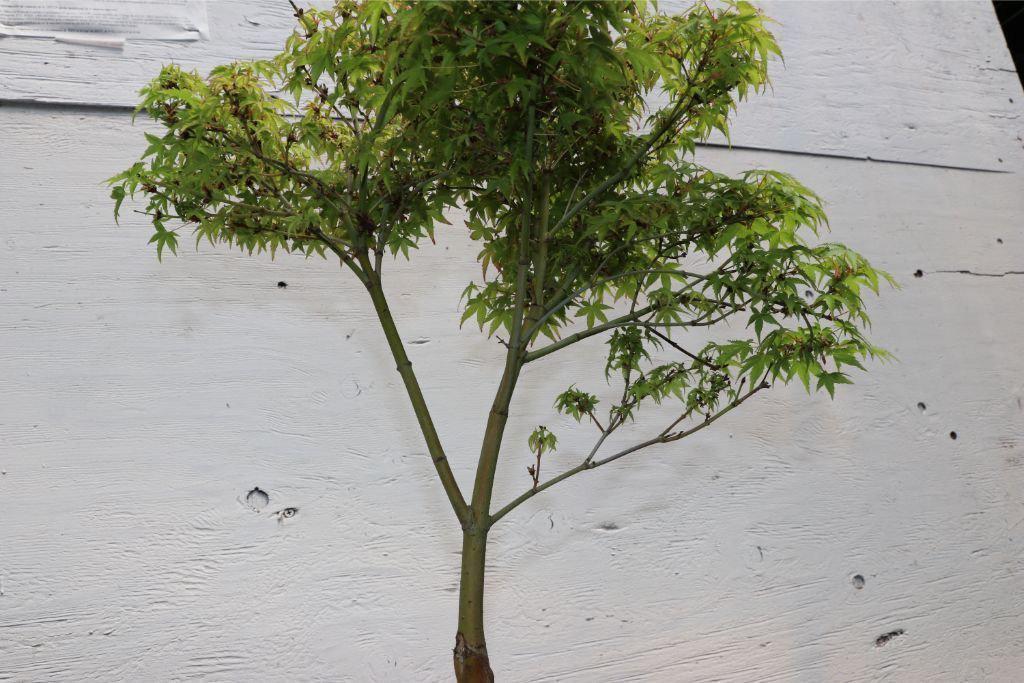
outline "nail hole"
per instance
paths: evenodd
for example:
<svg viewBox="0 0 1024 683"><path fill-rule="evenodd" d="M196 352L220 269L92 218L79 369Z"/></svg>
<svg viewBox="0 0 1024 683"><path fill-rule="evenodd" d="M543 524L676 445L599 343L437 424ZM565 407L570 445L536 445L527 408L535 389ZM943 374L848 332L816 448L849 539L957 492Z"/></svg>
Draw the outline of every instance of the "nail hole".
<svg viewBox="0 0 1024 683"><path fill-rule="evenodd" d="M876 638L875 643L875 647L881 647L888 643L891 640L905 633L904 629L900 628L881 635Z"/></svg>
<svg viewBox="0 0 1024 683"><path fill-rule="evenodd" d="M855 574L851 579L851 583L853 587L859 590L863 588L866 582L864 577L859 574Z"/></svg>
<svg viewBox="0 0 1024 683"><path fill-rule="evenodd" d="M1001 238L997 238L996 241L999 244L1003 244L1003 239Z"/></svg>
<svg viewBox="0 0 1024 683"><path fill-rule="evenodd" d="M917 269L913 274L915 278L919 278L923 277L924 272L920 269Z"/></svg>
<svg viewBox="0 0 1024 683"><path fill-rule="evenodd" d="M957 432L955 431L951 431L949 434L949 435L952 440L956 440L958 437Z"/></svg>
<svg viewBox="0 0 1024 683"><path fill-rule="evenodd" d="M269 501L269 495L258 487L255 487L248 492L245 499L248 507L257 512L260 511L268 505Z"/></svg>
<svg viewBox="0 0 1024 683"><path fill-rule="evenodd" d="M285 507L278 514L281 519L294 517L298 513L298 508L294 507Z"/></svg>
<svg viewBox="0 0 1024 683"><path fill-rule="evenodd" d="M287 288L288 284L284 281L278 281L277 286L277 287L282 289Z"/></svg>
<svg viewBox="0 0 1024 683"><path fill-rule="evenodd" d="M923 413L926 409L926 404L922 402L918 402L917 404L917 408Z"/></svg>

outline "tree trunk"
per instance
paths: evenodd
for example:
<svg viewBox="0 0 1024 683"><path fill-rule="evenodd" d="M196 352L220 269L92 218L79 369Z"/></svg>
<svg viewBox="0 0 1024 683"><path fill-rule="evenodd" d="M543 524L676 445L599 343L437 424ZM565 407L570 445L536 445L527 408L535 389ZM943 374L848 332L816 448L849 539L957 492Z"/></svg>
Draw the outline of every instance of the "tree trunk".
<svg viewBox="0 0 1024 683"><path fill-rule="evenodd" d="M461 568L458 626L453 657L455 676L458 683L493 683L494 676L489 663L484 634L483 607L485 563L487 531L470 530L464 533Z"/></svg>

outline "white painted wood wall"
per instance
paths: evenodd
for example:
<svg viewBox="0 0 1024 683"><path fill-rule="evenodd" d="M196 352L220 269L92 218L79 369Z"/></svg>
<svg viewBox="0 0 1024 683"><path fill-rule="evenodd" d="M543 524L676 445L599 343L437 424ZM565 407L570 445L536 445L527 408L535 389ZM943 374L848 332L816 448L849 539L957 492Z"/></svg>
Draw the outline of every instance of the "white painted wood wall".
<svg viewBox="0 0 1024 683"><path fill-rule="evenodd" d="M702 148L703 161L725 171L763 165L792 172L827 198L835 237L864 252L903 283L874 304L874 338L900 356L829 400L780 389L695 438L571 480L519 509L496 528L489 564L488 637L500 681L1019 681L1024 669L1024 162L1021 90L989 3L973 3L767 4L788 59L775 73L775 92L749 104L738 119L732 149ZM218 680L447 681L454 628L459 538L362 290L328 263L286 257L275 262L206 247L157 264L140 219L114 225L103 181L141 152L141 131L121 108L163 60L208 66L225 59L268 54L288 28L285 2L210 2L211 41L191 45L130 42L122 52L29 39L0 39L0 681ZM502 350L457 320L459 292L477 270L462 231L453 226L409 265L396 263L387 284L412 356L461 481L468 485ZM553 395L575 381L595 388L601 343L593 343L563 365L540 361L518 394L495 499L504 501L528 485L521 445L533 424L546 423L562 437L560 463L570 464L585 436L551 413ZM244 503L253 486L269 493L269 504L257 514ZM878 647L877 636L897 630L905 633Z"/></svg>

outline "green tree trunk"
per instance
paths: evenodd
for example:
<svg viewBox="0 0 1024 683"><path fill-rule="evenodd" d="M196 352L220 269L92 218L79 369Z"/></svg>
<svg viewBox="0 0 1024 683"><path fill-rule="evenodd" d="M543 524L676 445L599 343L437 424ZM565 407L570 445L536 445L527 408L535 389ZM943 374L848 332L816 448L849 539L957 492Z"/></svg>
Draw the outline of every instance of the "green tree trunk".
<svg viewBox="0 0 1024 683"><path fill-rule="evenodd" d="M455 676L458 683L493 683L494 675L490 665L485 642L483 608L487 531L472 530L464 533L461 566L458 629L453 657Z"/></svg>

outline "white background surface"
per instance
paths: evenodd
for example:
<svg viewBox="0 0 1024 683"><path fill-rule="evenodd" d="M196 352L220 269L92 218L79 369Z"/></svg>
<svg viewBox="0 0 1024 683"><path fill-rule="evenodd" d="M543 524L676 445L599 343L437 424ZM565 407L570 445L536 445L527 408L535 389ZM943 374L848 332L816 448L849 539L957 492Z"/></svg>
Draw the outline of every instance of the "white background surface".
<svg viewBox="0 0 1024 683"><path fill-rule="evenodd" d="M912 162L891 163L745 150L703 149L703 161L722 171L764 166L793 172L827 199L835 238L864 252L903 283L873 304L875 340L900 356L829 399L783 388L759 398L696 437L578 477L529 502L496 527L489 556L488 639L496 672L502 681L934 681L1015 681L1024 665L1024 194L1020 173L1024 163L1019 137L1022 96L989 4L814 5L772 4L789 70L777 70L775 95L751 105L743 145ZM144 145L125 112L3 104L0 117L0 680L448 680L455 621L459 537L362 289L330 263L287 257L275 262L206 247L157 264L142 222L130 217L116 228L102 180L133 161ZM479 270L457 224L408 264L394 264L385 284L459 479L468 487L503 349L457 321L459 292ZM126 46L125 53L25 39L0 39L0 98L121 103L169 54L158 44ZM551 414L553 396L573 382L599 389L601 343L595 340L562 364L548 359L529 368L515 406L495 499L503 502L527 487L525 436L537 422L553 427L564 445L546 466L571 465L590 436ZM210 2L211 42L174 48L181 62L202 47L205 63L263 51L277 19L241 31L240 3ZM248 19L285 16L277 3L248 3ZM269 506L257 514L243 503L254 485L270 494ZM877 648L874 639L897 628L906 633ZM147 56L119 72L134 49Z"/></svg>

